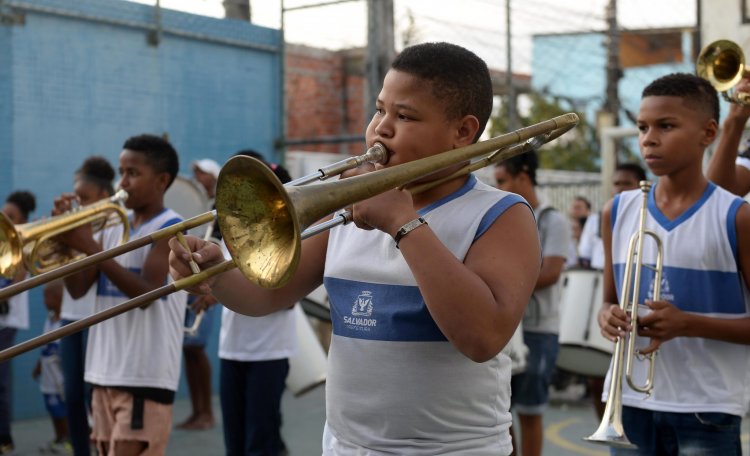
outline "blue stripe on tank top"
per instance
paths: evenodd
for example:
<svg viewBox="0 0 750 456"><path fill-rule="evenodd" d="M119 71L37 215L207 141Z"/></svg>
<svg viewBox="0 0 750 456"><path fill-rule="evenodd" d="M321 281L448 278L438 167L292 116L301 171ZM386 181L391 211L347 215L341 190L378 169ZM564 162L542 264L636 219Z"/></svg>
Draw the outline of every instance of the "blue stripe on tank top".
<svg viewBox="0 0 750 456"><path fill-rule="evenodd" d="M388 341L447 341L431 317L417 286L375 284L330 277L326 277L324 281L329 297L334 335L358 339Z"/></svg>
<svg viewBox="0 0 750 456"><path fill-rule="evenodd" d="M661 300L670 302L683 311L698 313L731 314L746 314L746 306L740 280L737 272L707 271L663 266L661 294ZM639 302L643 303L645 299L650 299L652 294L651 283L655 272L648 268L643 268L641 275L641 280L639 294ZM614 265L614 270L618 296L621 296L625 264L619 263Z"/></svg>
<svg viewBox="0 0 750 456"><path fill-rule="evenodd" d="M183 220L182 219L178 217L174 217L174 218L168 220L164 223L163 223L159 229L162 229L176 224L181 222Z"/></svg>
<svg viewBox="0 0 750 456"><path fill-rule="evenodd" d="M727 229L727 233L736 265L738 260L737 245L736 220L737 211L738 211L742 204L746 203L742 198L737 198L733 200L727 213L726 223Z"/></svg>
<svg viewBox="0 0 750 456"><path fill-rule="evenodd" d="M443 205L465 194L469 191L475 186L477 181L476 177L472 174L470 174L466 182L460 189L418 210L417 212L421 217L434 209Z"/></svg>
<svg viewBox="0 0 750 456"><path fill-rule="evenodd" d="M481 220L473 240L475 241L481 237L489 228L507 209L516 204L524 204L533 212L533 211L527 202L521 197L515 194L509 194L493 205L485 214Z"/></svg>
<svg viewBox="0 0 750 456"><path fill-rule="evenodd" d="M717 187L709 181L707 187L702 196L689 208L673 220L669 220L661 211L656 204L654 195L657 184L651 187L648 198L648 210L650 214L665 230L670 231L672 230L688 219L702 207Z"/></svg>
<svg viewBox="0 0 750 456"><path fill-rule="evenodd" d="M611 210L610 218L611 224L611 230L614 230L616 220L617 216L617 212L620 201L620 194L618 194L614 196Z"/></svg>

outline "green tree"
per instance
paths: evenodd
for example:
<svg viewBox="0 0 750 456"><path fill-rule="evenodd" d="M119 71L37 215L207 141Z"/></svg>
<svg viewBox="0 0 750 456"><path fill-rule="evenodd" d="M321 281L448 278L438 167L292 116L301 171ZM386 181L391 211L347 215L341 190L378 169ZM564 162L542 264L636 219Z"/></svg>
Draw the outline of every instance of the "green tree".
<svg viewBox="0 0 750 456"><path fill-rule="evenodd" d="M538 152L540 163L540 168L550 169L580 171L598 171L600 160L598 136L594 128L585 118L582 113L578 112L580 119L578 126L558 139L542 147ZM518 115L521 126L528 126L575 110L571 108L571 103L557 97L548 96L538 93L529 94L531 105L527 116ZM490 135L495 136L510 131L508 126L507 103L503 103L498 113L491 118Z"/></svg>

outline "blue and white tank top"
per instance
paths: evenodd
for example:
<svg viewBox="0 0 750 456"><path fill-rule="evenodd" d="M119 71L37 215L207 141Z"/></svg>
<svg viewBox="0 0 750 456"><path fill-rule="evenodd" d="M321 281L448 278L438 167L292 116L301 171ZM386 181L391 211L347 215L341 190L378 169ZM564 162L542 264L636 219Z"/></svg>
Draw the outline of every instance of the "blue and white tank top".
<svg viewBox="0 0 750 456"><path fill-rule="evenodd" d="M661 283L661 299L672 303L683 311L718 318L744 318L750 315L748 290L738 269L737 255L736 214L743 200L709 182L703 196L690 208L674 220L668 220L656 205L654 198L655 186L651 189L648 199L646 229L654 232L663 242L663 271ZM750 346L702 338L680 337L664 342L657 353L653 394L648 398L634 391L623 381L623 403L629 406L652 410L675 412L720 412L743 416L747 404L745 386L750 370ZM618 296L622 296L622 286L629 240L638 230L642 191L634 190L615 196L612 211L613 236L612 241L613 267ZM639 303L652 298L654 273L650 268L643 268L640 286ZM656 260L656 244L647 236L644 242L643 258L646 264L654 265ZM637 384L644 383L647 363L642 361L635 364L634 377ZM644 347L649 344L649 339L639 337L635 346ZM638 315L646 315L649 309L641 304Z"/></svg>
<svg viewBox="0 0 750 456"><path fill-rule="evenodd" d="M176 391L179 379L187 293L178 292L156 301L145 309L135 309L91 327L87 347L85 381L102 386L122 386L158 388ZM98 312L129 300L104 274L100 272L97 286L96 311ZM161 213L131 231L130 238L134 239L145 236L157 230L179 222L183 219L173 210L165 208ZM150 244L115 258L118 263L133 272L140 274L144 263L153 245ZM109 249L119 244L122 226L116 226L105 230L102 243L104 249ZM172 279L167 275L167 282Z"/></svg>
<svg viewBox="0 0 750 456"><path fill-rule="evenodd" d="M326 392L327 402L327 424L324 434L324 454L371 454L401 454L420 455L453 454L491 455L509 454L511 447L508 430L511 423L509 410L511 361L503 352L485 363L477 363L464 356L446 339L430 315L411 271L389 235L377 230L367 231L348 225L331 230L328 246L324 282L329 295L333 327ZM462 189L418 211L441 241L462 261L472 245L511 205L526 202L517 195L501 191L479 182L471 175Z"/></svg>

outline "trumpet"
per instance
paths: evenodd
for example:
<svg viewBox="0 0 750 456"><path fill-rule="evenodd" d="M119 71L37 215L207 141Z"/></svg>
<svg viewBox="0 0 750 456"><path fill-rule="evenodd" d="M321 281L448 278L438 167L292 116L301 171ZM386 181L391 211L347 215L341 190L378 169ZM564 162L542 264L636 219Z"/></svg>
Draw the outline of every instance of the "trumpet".
<svg viewBox="0 0 750 456"><path fill-rule="evenodd" d="M275 288L283 286L293 275L299 262L301 241L324 230L311 225L316 221L340 209L394 188L400 187L441 170L487 155L480 163L488 165L534 149L560 136L577 125L578 115L569 113L491 139L411 162L334 182L308 186L283 186L265 164L250 157L238 156L231 159L223 166L217 184L216 210L206 213L79 261L76 271L154 241L218 219L223 237L232 258L194 274L0 352L0 362L66 336L170 294L193 286L209 278L238 267L248 280L262 287ZM431 184L436 185L473 171L478 165L469 163L454 173ZM326 230L346 221L339 218L336 223L326 225ZM420 192L429 188L421 184ZM0 290L0 300L4 295L4 290ZM60 274L59 269L50 273Z"/></svg>
<svg viewBox="0 0 750 456"><path fill-rule="evenodd" d="M704 47L701 51L696 61L696 71L697 75L709 81L716 90L720 92L726 101L746 106L750 106L750 93L732 91L742 78L748 75L743 51L737 44L729 40L717 40Z"/></svg>
<svg viewBox="0 0 750 456"><path fill-rule="evenodd" d="M83 255L73 253L65 246L56 241L53 237L83 225L91 224L93 232L98 232L109 226L120 224L124 226L121 243L129 239L128 216L122 205L129 195L123 190L119 190L115 195L87 206L77 208L65 213L45 219L16 226L4 215L0 213L0 277L10 278L14 276L18 268L23 264L30 273L35 275L47 272L82 258Z"/></svg>
<svg viewBox="0 0 750 456"><path fill-rule="evenodd" d="M659 300L663 265L663 243L656 233L645 228L648 198L651 182L641 180L640 185L643 197L640 211L639 230L630 238L619 306L631 319L632 328L627 338L627 352L624 338L619 338L615 345L612 364L608 397L603 417L598 429L583 440L621 448L637 448L629 440L625 434L622 422L622 384L623 370L628 385L634 390L650 396L653 386L656 352L645 356L649 363L645 383L641 385L636 383L633 374L634 358L639 355L635 343L637 335L638 313L641 273L644 267L654 270L653 300ZM654 266L646 264L643 259L643 246L646 237L650 237L655 241L656 261Z"/></svg>

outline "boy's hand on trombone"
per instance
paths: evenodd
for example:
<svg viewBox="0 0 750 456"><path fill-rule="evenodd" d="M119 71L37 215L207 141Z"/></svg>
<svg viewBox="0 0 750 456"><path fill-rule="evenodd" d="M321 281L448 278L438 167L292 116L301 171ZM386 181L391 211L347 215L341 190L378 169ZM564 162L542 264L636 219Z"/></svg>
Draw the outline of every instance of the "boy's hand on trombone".
<svg viewBox="0 0 750 456"><path fill-rule="evenodd" d="M219 263L223 261L224 257L220 247L212 242L204 240L194 236L186 235L184 238L192 255L183 247L176 237L171 238L169 241L170 252L169 257L169 262L170 274L175 281L189 276L193 274L190 267L189 262L191 258L199 265L202 270ZM216 277L211 277L197 285L187 288L188 291L195 294L205 295L211 293L211 288L216 281Z"/></svg>
<svg viewBox="0 0 750 456"><path fill-rule="evenodd" d="M639 353L646 355L657 350L662 343L674 338L685 335L686 330L689 325L688 321L689 315L682 311L672 304L664 300L656 301L646 300L644 304L651 309L651 312L638 318L638 336L651 337L651 342L648 347L639 350Z"/></svg>
<svg viewBox="0 0 750 456"><path fill-rule="evenodd" d="M411 195L408 191L401 189L393 189L354 204L349 210L352 214L353 221L358 228L368 230L377 229L390 235L394 236L401 226L419 216L414 209ZM342 173L341 178L346 178L382 169L383 165L375 165L368 163Z"/></svg>
<svg viewBox="0 0 750 456"><path fill-rule="evenodd" d="M630 317L620 308L619 304L608 303L600 310L598 316L598 322L601 329L601 334L607 339L613 342L617 342L618 338L625 336L627 332L631 330Z"/></svg>

